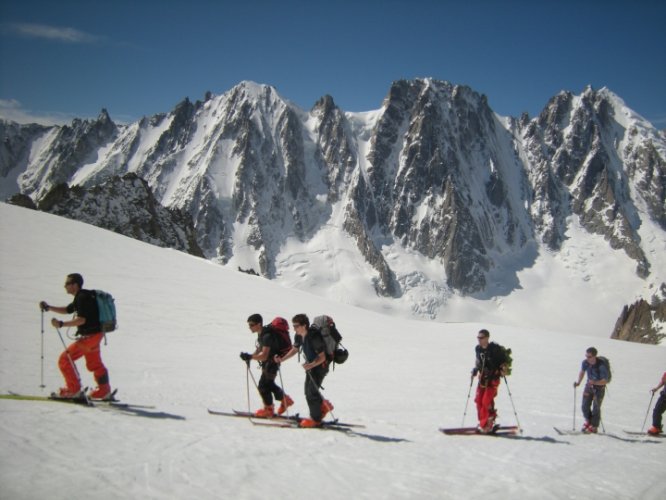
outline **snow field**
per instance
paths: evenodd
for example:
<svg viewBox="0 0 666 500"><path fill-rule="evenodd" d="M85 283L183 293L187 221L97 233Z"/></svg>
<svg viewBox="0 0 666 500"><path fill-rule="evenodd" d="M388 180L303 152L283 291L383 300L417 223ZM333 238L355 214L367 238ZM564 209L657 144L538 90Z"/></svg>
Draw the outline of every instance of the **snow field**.
<svg viewBox="0 0 666 500"><path fill-rule="evenodd" d="M87 408L57 403L0 400L0 498L22 499L135 498L224 498L257 499L272 495L293 499L384 498L388 499L529 498L664 498L666 491L663 469L666 449L664 440L629 436L622 429L640 429L653 388L666 367L665 347L631 344L600 337L511 326L510 316L489 321L480 313L477 322L444 324L382 315L292 289L171 250L158 248L80 223L3 204L0 213L0 390L44 395L62 384L55 360L63 348L46 312L44 331L44 390L39 389L41 333L39 299L58 306L70 302L62 287L67 272L82 272L86 287L108 290L116 297L120 328L109 335L102 355L121 400L155 408ZM246 369L237 354L253 350L253 338L244 320L256 311L269 320L274 316L330 314L336 319L350 353L349 361L333 370L324 382L324 393L335 405L334 414L342 420L367 425L347 434L334 431L278 429L254 426L244 419L210 416L205 409L247 409ZM508 382L524 434L516 437L444 436L436 428L461 425L470 379L477 330L488 327L492 339L514 349L514 371ZM552 426L571 428L574 403L572 387L586 348L593 345L610 358L614 376L602 409L607 436L558 436ZM295 399L294 412L307 413L303 392L304 371L294 359L281 369L285 389ZM496 400L502 424L516 423L504 383ZM464 424L476 423L472 392ZM256 409L261 401L250 386L251 408ZM579 389L575 403L577 427L581 424ZM79 362L84 384L92 384L91 376Z"/></svg>

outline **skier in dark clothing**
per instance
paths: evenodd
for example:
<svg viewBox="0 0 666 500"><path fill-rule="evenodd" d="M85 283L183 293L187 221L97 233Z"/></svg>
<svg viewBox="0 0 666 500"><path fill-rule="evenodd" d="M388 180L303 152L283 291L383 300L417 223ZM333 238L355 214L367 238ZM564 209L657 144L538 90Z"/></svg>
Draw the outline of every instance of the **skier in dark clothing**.
<svg viewBox="0 0 666 500"><path fill-rule="evenodd" d="M279 354L279 341L272 325L263 326L263 317L259 314L253 314L248 318L247 322L251 332L257 334L256 350L253 354L242 352L239 357L247 362L254 360L258 361L263 370L257 387L265 407L254 412L257 417L270 418L274 416L275 412L273 402L273 398L281 402L277 412L280 416L295 402L288 396L276 382L279 369L279 365L273 358ZM273 321L281 320L285 323L281 326L288 331L288 323L280 317Z"/></svg>
<svg viewBox="0 0 666 500"><path fill-rule="evenodd" d="M578 387L587 372L587 382L584 389L582 403L582 410L585 420L582 431L586 433L596 433L601 421L601 405L604 398L606 385L609 378L609 374L607 366L599 360L597 356L598 352L596 348L591 347L586 350L585 360L582 363L577 382L574 382L574 387Z"/></svg>
<svg viewBox="0 0 666 500"><path fill-rule="evenodd" d="M507 359L501 346L489 340L489 331L483 328L477 335L478 344L475 348L476 360L475 367L472 371L472 377L478 375L478 382L475 400L479 422L478 429L480 433L489 433L493 431L497 414L494 404L494 400L497 394L501 376L503 377Z"/></svg>
<svg viewBox="0 0 666 500"><path fill-rule="evenodd" d="M73 273L66 276L65 287L67 293L74 296L73 302L66 306L51 306L44 301L40 302L40 309L44 311L50 311L60 314L75 314L74 319L63 321L53 318L50 323L56 328L69 327L77 327L77 340L67 347L65 351L60 355L58 364L66 383L66 387L60 389L59 396L64 397L76 397L81 392L81 382L74 362L81 357L85 358L87 369L92 372L97 383L98 387L89 393L88 397L95 399L104 399L111 394L108 372L101 359L100 343L104 336L99 320L99 312L94 292L82 288L83 284L83 277L77 273Z"/></svg>
<svg viewBox="0 0 666 500"><path fill-rule="evenodd" d="M303 419L299 422L301 427L318 427L327 413L333 410L333 405L322 397L320 390L323 381L329 370L329 360L326 354L326 346L319 330L310 326L310 322L308 316L304 314L298 314L291 320L296 334L294 345L290 351L283 356L275 359L280 363L292 357L302 349L306 362L302 365L306 372L304 390L310 413L310 418Z"/></svg>
<svg viewBox="0 0 666 500"><path fill-rule="evenodd" d="M663 388L653 410L653 426L648 430L648 434L654 435L658 435L663 432L662 419L663 414L666 410L666 371L662 376L660 383L650 391L654 394L661 388Z"/></svg>

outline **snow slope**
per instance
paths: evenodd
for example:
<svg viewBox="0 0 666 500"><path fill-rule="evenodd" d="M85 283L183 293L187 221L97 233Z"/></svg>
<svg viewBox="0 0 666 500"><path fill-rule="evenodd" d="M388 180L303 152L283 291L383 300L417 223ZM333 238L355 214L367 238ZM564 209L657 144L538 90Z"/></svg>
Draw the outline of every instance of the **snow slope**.
<svg viewBox="0 0 666 500"><path fill-rule="evenodd" d="M63 346L51 326L44 327L44 390L40 390L40 299L59 306L69 301L62 287L67 272L82 272L88 287L110 290L117 299L120 329L110 334L102 355L123 401L156 406L129 410L79 407L56 403L0 400L0 498L17 499L141 498L262 499L270 496L294 499L602 498L606 499L665 498L666 484L663 474L666 440L627 436L622 429L641 429L653 387L666 367L665 347L639 345L590 336L511 326L496 315L490 325L482 314L475 323L420 322L377 314L292 289L171 250L154 247L95 227L0 203L0 390L44 395L62 384L55 362ZM339 419L367 425L353 433L256 427L246 420L211 416L205 408L247 408L246 368L237 355L255 345L244 320L255 311L265 316L328 313L335 317L351 354L348 362L330 374L323 385ZM460 426L465 409L476 331L487 326L495 340L514 349L514 372L508 381L524 435L511 438L445 436L436 430L441 426ZM592 344L612 360L614 378L604 405L605 436L558 436L552 426L572 428L573 386L585 349ZM294 411L307 412L302 390L304 373L294 358L282 368L285 389L296 399ZM504 384L496 401L503 424L516 423L511 403ZM474 424L474 406L470 400L465 423ZM251 406L256 409L260 400L251 386ZM92 384L91 376L79 362L85 384Z"/></svg>

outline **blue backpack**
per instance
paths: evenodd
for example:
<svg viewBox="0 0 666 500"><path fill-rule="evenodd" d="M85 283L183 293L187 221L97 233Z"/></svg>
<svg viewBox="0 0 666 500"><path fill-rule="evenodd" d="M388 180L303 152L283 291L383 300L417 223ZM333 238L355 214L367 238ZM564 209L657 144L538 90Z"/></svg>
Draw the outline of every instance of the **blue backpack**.
<svg viewBox="0 0 666 500"><path fill-rule="evenodd" d="M99 316L99 320L102 332L107 333L115 330L117 327L116 311L114 299L110 293L100 290L94 290L94 292L98 308Z"/></svg>

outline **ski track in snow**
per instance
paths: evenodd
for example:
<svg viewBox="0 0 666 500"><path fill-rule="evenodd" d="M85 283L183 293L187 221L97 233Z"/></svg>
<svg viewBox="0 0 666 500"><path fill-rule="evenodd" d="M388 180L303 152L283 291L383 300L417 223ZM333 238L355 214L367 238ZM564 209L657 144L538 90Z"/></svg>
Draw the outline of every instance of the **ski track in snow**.
<svg viewBox="0 0 666 500"><path fill-rule="evenodd" d="M284 287L171 250L159 248L62 218L0 203L0 393L46 394L62 385L56 362L63 346L49 323L51 312L44 316L44 390L40 390L40 299L57 306L70 302L62 287L67 272L82 272L86 287L108 290L116 297L120 328L109 335L102 355L121 400L155 408L90 408L51 402L0 400L0 499L142 498L263 499L268 495L297 499L431 499L542 498L660 499L666 497L664 440L628 436L621 429L640 429L647 410L650 392L666 367L665 347L633 344L591 336L510 326L495 314L492 322L446 324L389 317ZM254 427L248 420L209 415L205 409L247 409L246 369L237 354L253 349L253 338L244 321L253 312L261 312L268 321L274 316L332 314L341 330L351 358L325 378L325 395L335 403L334 414L343 421L367 425L347 432ZM461 426L470 379L476 333L481 326L491 330L491 338L514 349L514 371L508 383L524 434L515 437L445 436L437 428ZM586 348L593 344L612 361L613 380L603 405L607 436L559 436L552 427L571 428L575 404L577 428L581 423L579 389L574 403L572 387ZM281 370L286 390L296 401L292 411L307 414L303 392L303 369L292 359ZM504 383L496 400L502 424L515 424L515 415ZM464 424L476 423L472 392ZM250 387L251 409L261 404L255 390ZM92 378L79 361L84 384L92 385Z"/></svg>

